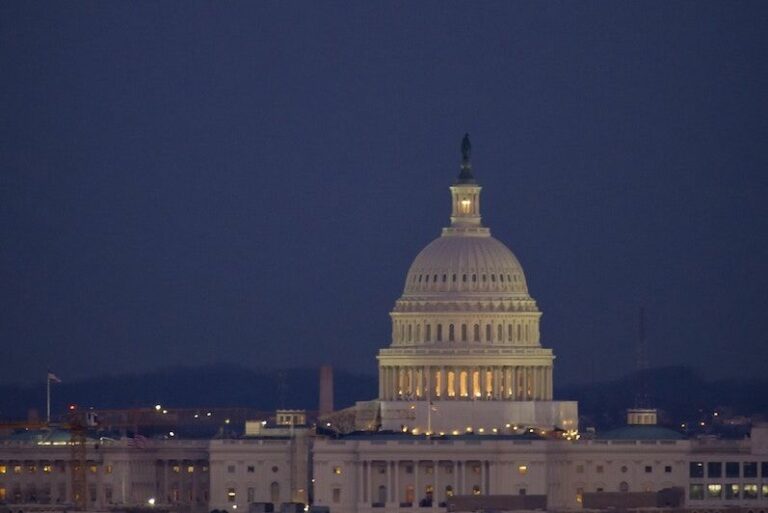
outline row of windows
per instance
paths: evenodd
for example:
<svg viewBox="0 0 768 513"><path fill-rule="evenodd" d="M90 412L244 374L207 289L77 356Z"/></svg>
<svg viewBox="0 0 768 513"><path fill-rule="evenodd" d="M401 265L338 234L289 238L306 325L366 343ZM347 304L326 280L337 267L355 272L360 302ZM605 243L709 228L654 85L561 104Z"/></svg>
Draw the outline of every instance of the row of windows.
<svg viewBox="0 0 768 513"><path fill-rule="evenodd" d="M433 283L443 282L444 283L448 283L448 274L444 274L440 275L436 274L432 275L428 274L421 274L412 276L411 283L430 283L430 277ZM501 284L505 282L505 275L507 283L513 283L523 280L516 274L498 274L498 280ZM484 283L488 281L495 283L497 280L497 274L480 274L480 281ZM478 274L470 274L472 275L464 274L461 275L461 282L465 283L469 281L477 283L478 279ZM452 274L450 281L453 283L457 282L458 274ZM438 278L442 276L441 280Z"/></svg>
<svg viewBox="0 0 768 513"><path fill-rule="evenodd" d="M706 477L713 478L727 477L728 478L737 478L741 477L748 478L754 478L758 477L758 468L760 471L760 476L768 478L768 462L724 462L714 461L706 462L696 461L690 463L689 476L693 478L704 478L706 468Z"/></svg>
<svg viewBox="0 0 768 513"><path fill-rule="evenodd" d="M484 334L484 342L529 342L530 334L533 330L532 322L514 323L507 324L506 335L506 341L504 335L504 329L502 324L496 325L496 338L493 337L493 324L485 324ZM470 342L469 324L461 324L457 333L456 325L448 324L445 331L441 323L435 325L435 342L442 342L447 335L447 342L453 342L457 341ZM422 341L422 323L395 322L394 334L399 334L398 341L403 342L417 342ZM481 328L480 324L474 324L471 329L471 342L481 342ZM424 342L432 342L433 334L433 324L425 324L424 329Z"/></svg>
<svg viewBox="0 0 768 513"><path fill-rule="evenodd" d="M228 465L227 468L227 472L230 473L235 473L236 471L236 465ZM247 465L245 470L249 473L254 473L255 471L255 465ZM273 473L277 473L279 471L279 467L277 466L273 466L272 465L271 470Z"/></svg>
<svg viewBox="0 0 768 513"><path fill-rule="evenodd" d="M751 500L758 499L761 495L763 499L768 499L768 484L759 485L755 483L742 484L730 483L712 483L708 484L696 483L690 485L689 494L689 499L694 500L746 499Z"/></svg>
<svg viewBox="0 0 768 513"><path fill-rule="evenodd" d="M644 465L644 473L653 473L654 469L653 465ZM604 473L604 465L595 465L595 471L599 474ZM664 473L671 473L673 469L671 465L665 465L663 469ZM576 473L584 473L584 465L576 465ZM624 465L620 467L620 472L624 473L628 472L628 467Z"/></svg>
<svg viewBox="0 0 768 513"><path fill-rule="evenodd" d="M45 464L39 466L34 464L29 465L13 465L9 468L7 465L0 465L0 475L6 474L10 471L14 474L22 474L23 472L34 474L40 471L47 474L57 472L62 473L66 473L66 466L59 464L55 465ZM90 473L97 473L99 467L96 465L88 465L87 468ZM105 465L103 468L105 474L111 474L113 469L111 465ZM75 468L79 467L75 464Z"/></svg>
<svg viewBox="0 0 768 513"><path fill-rule="evenodd" d="M55 499L53 495L53 489L49 483L38 487L32 484L23 487L17 484L10 488L0 485L0 502L17 503L33 503L42 504L61 503L67 501L68 486L66 482L57 483ZM182 496L186 501L199 503L208 501L208 491L204 489L198 490L198 494L191 488L186 488L184 495L178 485L170 488L167 500L170 504L182 502ZM101 492L104 502L113 504L115 499L112 485L104 485ZM89 484L88 489L87 501L94 503L99 499L97 484Z"/></svg>

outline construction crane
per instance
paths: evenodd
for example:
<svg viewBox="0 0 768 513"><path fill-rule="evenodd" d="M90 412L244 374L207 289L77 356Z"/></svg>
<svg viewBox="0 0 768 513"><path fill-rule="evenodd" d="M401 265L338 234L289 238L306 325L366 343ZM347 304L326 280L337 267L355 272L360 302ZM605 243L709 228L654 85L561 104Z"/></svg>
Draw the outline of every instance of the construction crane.
<svg viewBox="0 0 768 513"><path fill-rule="evenodd" d="M71 463L71 497L74 505L74 509L78 511L85 511L87 502L87 479L86 466L87 462L86 437L88 426L87 420L85 414L77 410L77 406L71 405L67 414L68 422L64 428L69 430L70 434Z"/></svg>

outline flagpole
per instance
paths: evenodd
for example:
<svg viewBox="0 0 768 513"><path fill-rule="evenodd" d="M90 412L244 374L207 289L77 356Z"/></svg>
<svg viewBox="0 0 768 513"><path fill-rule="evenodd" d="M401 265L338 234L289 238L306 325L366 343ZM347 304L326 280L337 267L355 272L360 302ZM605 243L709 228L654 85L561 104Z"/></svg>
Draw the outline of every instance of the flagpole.
<svg viewBox="0 0 768 513"><path fill-rule="evenodd" d="M50 373L47 373L46 386L46 395L47 399L46 404L46 421L49 426L50 422L51 399L50 386Z"/></svg>

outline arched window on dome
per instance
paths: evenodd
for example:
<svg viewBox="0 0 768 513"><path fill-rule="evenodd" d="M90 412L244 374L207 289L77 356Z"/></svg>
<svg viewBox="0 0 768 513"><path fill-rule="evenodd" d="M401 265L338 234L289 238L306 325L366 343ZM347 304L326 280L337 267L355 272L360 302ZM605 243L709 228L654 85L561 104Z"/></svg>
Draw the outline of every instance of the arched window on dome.
<svg viewBox="0 0 768 513"><path fill-rule="evenodd" d="M496 276L495 274L491 274L490 276L491 278L491 282L496 282Z"/></svg>
<svg viewBox="0 0 768 513"><path fill-rule="evenodd" d="M479 342L480 340L480 328L478 324L475 324L473 328L473 341L475 342Z"/></svg>
<svg viewBox="0 0 768 513"><path fill-rule="evenodd" d="M424 281L425 283L429 283L429 279L430 277L428 274L424 276Z"/></svg>
<svg viewBox="0 0 768 513"><path fill-rule="evenodd" d="M425 341L427 342L431 342L431 325L429 324L428 323L425 327Z"/></svg>
<svg viewBox="0 0 768 513"><path fill-rule="evenodd" d="M525 326L525 342L528 342L529 340L529 323L526 323Z"/></svg>
<svg viewBox="0 0 768 513"><path fill-rule="evenodd" d="M497 324L497 342L503 342L503 327L500 323L498 326Z"/></svg>
<svg viewBox="0 0 768 513"><path fill-rule="evenodd" d="M462 275L462 280L463 282L467 282L467 275L465 274Z"/></svg>
<svg viewBox="0 0 768 513"><path fill-rule="evenodd" d="M486 331L485 335L486 341L490 343L492 340L492 328L491 324L487 324L486 327Z"/></svg>
<svg viewBox="0 0 768 513"><path fill-rule="evenodd" d="M482 282L486 282L486 278L487 278L486 274L482 274L481 276L481 280Z"/></svg>
<svg viewBox="0 0 768 513"><path fill-rule="evenodd" d="M457 280L457 276L456 274L452 274L452 282L456 282Z"/></svg>
<svg viewBox="0 0 768 513"><path fill-rule="evenodd" d="M462 370L459 375L459 395L462 397L468 397L469 393L468 392L468 374L466 370Z"/></svg>
<svg viewBox="0 0 768 513"><path fill-rule="evenodd" d="M478 275L474 274L472 276L472 281L475 282L477 281L477 276Z"/></svg>
<svg viewBox="0 0 768 513"><path fill-rule="evenodd" d="M421 324L417 324L416 327L415 339L417 342L421 342Z"/></svg>
<svg viewBox="0 0 768 513"><path fill-rule="evenodd" d="M466 324L462 324L461 327L461 340L462 342L466 342L467 340L467 326Z"/></svg>
<svg viewBox="0 0 768 513"><path fill-rule="evenodd" d="M447 280L447 274L443 274L442 277L442 281L444 284Z"/></svg>
<svg viewBox="0 0 768 513"><path fill-rule="evenodd" d="M436 274L434 275L433 276L433 282L436 283L438 282L438 275Z"/></svg>
<svg viewBox="0 0 768 513"><path fill-rule="evenodd" d="M511 282L512 280L511 275L507 274L507 278L508 282Z"/></svg>
<svg viewBox="0 0 768 513"><path fill-rule="evenodd" d="M437 324L436 340L439 342L442 342L443 338L442 331L442 324Z"/></svg>
<svg viewBox="0 0 768 513"><path fill-rule="evenodd" d="M422 282L422 278L423 278L421 274L419 275L418 276L418 282L420 283Z"/></svg>
<svg viewBox="0 0 768 513"><path fill-rule="evenodd" d="M408 342L412 342L412 325L409 323L407 327L407 340Z"/></svg>
<svg viewBox="0 0 768 513"><path fill-rule="evenodd" d="M504 275L502 274L500 274L499 277L500 282L504 282Z"/></svg>
<svg viewBox="0 0 768 513"><path fill-rule="evenodd" d="M513 341L513 329L512 324L509 324L508 327L508 341L511 342Z"/></svg>
<svg viewBox="0 0 768 513"><path fill-rule="evenodd" d="M449 331L448 338L449 342L451 342L455 341L455 329L453 324L450 324L449 327Z"/></svg>
<svg viewBox="0 0 768 513"><path fill-rule="evenodd" d="M517 326L517 337L518 341L521 341L522 339L521 325L519 323Z"/></svg>

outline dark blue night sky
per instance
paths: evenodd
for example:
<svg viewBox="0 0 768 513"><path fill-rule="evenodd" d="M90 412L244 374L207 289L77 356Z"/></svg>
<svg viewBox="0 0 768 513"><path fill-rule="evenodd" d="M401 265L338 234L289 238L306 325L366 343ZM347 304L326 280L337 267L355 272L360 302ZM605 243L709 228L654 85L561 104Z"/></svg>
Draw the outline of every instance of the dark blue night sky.
<svg viewBox="0 0 768 513"><path fill-rule="evenodd" d="M449 187L459 170L461 136L472 135L474 171L484 189L483 220L521 259L531 291L543 311L542 342L557 354L555 379L561 384L623 374L632 370L639 305L646 305L651 366L686 364L715 377L761 376L768 349L768 2L211 2L17 2L0 4L0 382L42 380L48 367L66 380L101 374L224 361L255 367L335 365L374 374L376 350L389 342L389 311L400 293L410 261L449 221Z"/></svg>

